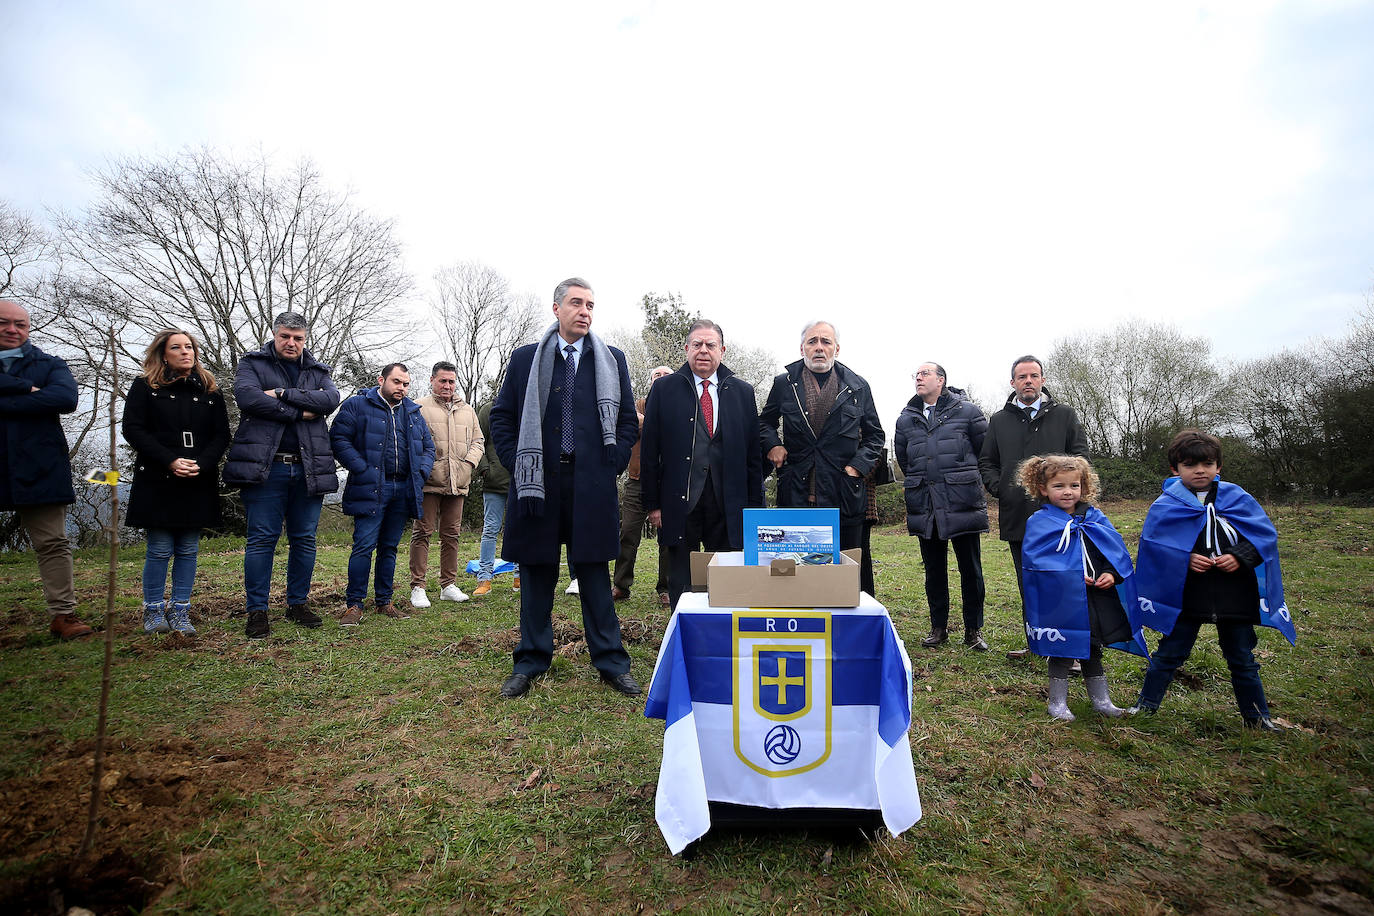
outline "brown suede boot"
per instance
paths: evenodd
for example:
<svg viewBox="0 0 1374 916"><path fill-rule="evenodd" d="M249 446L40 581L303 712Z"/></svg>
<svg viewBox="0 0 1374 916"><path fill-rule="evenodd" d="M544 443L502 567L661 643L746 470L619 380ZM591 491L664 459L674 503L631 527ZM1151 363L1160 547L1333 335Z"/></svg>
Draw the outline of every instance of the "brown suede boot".
<svg viewBox="0 0 1374 916"><path fill-rule="evenodd" d="M376 608L376 612L392 619L409 619L411 615L398 608L393 602L388 602L384 604L378 604Z"/></svg>
<svg viewBox="0 0 1374 916"><path fill-rule="evenodd" d="M79 620L73 613L53 615L50 625L50 633L65 641L73 640L89 636L94 632L92 628Z"/></svg>

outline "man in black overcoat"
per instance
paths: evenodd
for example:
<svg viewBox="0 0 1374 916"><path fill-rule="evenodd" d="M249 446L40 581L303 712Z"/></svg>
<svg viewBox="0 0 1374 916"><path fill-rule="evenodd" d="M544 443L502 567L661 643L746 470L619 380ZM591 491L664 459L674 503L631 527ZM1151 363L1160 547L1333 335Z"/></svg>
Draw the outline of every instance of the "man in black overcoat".
<svg viewBox="0 0 1374 916"><path fill-rule="evenodd" d="M885 438L868 382L836 359L840 348L837 330L831 322L815 321L803 328L800 359L775 378L760 417L760 429L767 460L778 470L777 505L782 508L838 508L840 512L840 541L842 549L861 548L867 494L864 478L880 458Z"/></svg>
<svg viewBox="0 0 1374 916"><path fill-rule="evenodd" d="M502 556L521 567L520 641L514 653L513 673L501 687L502 697L515 698L529 691L532 679L550 668L554 646L551 617L554 589L559 575L560 545L566 544L572 571L579 584L585 635L592 662L609 685L629 696L642 692L629 672L631 662L621 642L619 622L612 601L608 565L619 551L618 475L625 470L639 431L634 399L625 356L590 332L595 299L586 281L574 277L557 285L552 310L556 320L538 343L516 349L490 414L492 443L500 461L511 473Z"/></svg>
<svg viewBox="0 0 1374 916"><path fill-rule="evenodd" d="M743 550L742 509L763 506L762 452L754 389L720 362L726 351L721 328L705 319L692 323L685 347L687 361L679 370L652 386L646 406L641 455L641 481L644 504L650 523L659 529L660 548L668 550L670 602L675 609L680 595L690 587L690 553L703 546L706 551Z"/></svg>

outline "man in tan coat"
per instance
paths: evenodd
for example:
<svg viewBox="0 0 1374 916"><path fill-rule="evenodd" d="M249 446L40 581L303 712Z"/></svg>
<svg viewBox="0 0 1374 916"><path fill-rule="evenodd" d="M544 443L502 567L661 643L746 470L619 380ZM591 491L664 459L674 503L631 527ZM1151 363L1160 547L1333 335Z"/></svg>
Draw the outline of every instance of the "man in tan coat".
<svg viewBox="0 0 1374 916"><path fill-rule="evenodd" d="M423 487L423 515L416 520L412 534L410 558L412 608L425 608L431 606L425 590L429 557L430 537L437 526L440 537L440 600L462 602L470 597L455 584L458 568L458 542L463 508L473 471L484 453L484 441L476 413L456 391L456 366L442 360L434 365L430 382L431 395L416 402L435 442L436 456L433 469Z"/></svg>

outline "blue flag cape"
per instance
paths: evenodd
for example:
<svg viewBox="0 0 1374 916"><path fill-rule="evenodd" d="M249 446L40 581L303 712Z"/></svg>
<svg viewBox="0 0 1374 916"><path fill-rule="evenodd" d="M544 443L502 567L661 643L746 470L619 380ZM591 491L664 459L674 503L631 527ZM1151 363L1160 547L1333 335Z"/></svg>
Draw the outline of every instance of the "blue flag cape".
<svg viewBox="0 0 1374 916"><path fill-rule="evenodd" d="M1120 580L1115 588L1131 630L1132 638L1108 647L1149 658L1139 617L1139 605L1130 554L1121 536L1103 513L1091 505L1081 520L1052 505L1044 505L1028 519L1022 547L1022 567L1025 602L1027 643L1030 650L1040 656L1088 659L1091 653L1091 635L1087 584L1084 579L1083 548L1079 539L1086 536L1114 567ZM1070 537L1063 537L1067 525Z"/></svg>
<svg viewBox="0 0 1374 916"><path fill-rule="evenodd" d="M1137 586L1144 624L1166 635L1171 632L1181 612L1182 597L1191 552L1207 521L1207 509L1178 477L1165 479L1162 493L1151 506L1144 523L1138 555ZM1213 509L1219 520L1224 520L1255 547L1262 561L1254 570L1259 588L1259 617L1261 625L1279 630L1292 645L1296 643L1295 628L1285 602L1277 546L1277 530L1258 502L1241 487L1220 481Z"/></svg>

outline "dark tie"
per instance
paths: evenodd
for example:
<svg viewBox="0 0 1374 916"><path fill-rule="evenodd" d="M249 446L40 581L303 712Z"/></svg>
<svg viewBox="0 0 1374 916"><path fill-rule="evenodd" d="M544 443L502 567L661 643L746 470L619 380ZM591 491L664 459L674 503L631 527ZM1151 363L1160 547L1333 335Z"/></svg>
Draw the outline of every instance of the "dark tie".
<svg viewBox="0 0 1374 916"><path fill-rule="evenodd" d="M1023 408L1026 418L1028 422L1034 419L1035 413L1033 406L1028 406Z"/></svg>
<svg viewBox="0 0 1374 916"><path fill-rule="evenodd" d="M569 455L574 454L574 429L572 407L574 386L576 374L576 348L570 344L564 347L565 355L565 376L562 394L562 435L561 448L562 454Z"/></svg>
<svg viewBox="0 0 1374 916"><path fill-rule="evenodd" d="M933 405L927 405L925 408L925 417L928 424L931 422L933 414Z"/></svg>
<svg viewBox="0 0 1374 916"><path fill-rule="evenodd" d="M700 400L701 409L705 422L708 436L713 434L713 406L709 391L710 382L708 378L701 381L702 389Z"/></svg>

